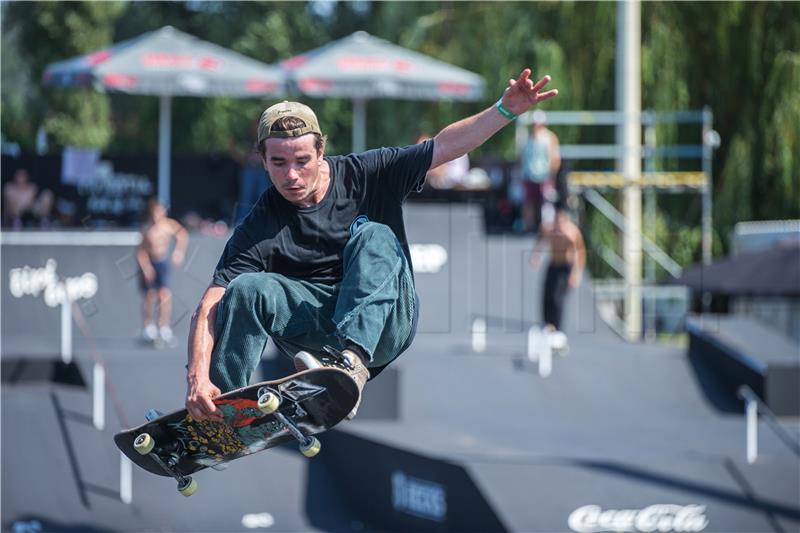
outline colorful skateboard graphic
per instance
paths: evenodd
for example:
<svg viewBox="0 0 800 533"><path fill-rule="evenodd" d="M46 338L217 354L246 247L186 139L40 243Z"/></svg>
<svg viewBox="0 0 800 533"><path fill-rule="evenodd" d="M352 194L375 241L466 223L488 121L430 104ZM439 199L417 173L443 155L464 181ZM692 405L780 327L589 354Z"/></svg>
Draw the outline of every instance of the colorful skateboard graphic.
<svg viewBox="0 0 800 533"><path fill-rule="evenodd" d="M224 422L194 420L185 409L164 415L151 410L146 424L117 433L114 438L116 444L125 455L142 468L154 474L174 477L178 482L178 491L187 496L193 493L198 485L189 475L209 467L220 469L230 461L296 439L300 444L300 451L310 458L320 451L321 445L314 435L326 431L344 419L353 408L358 398L358 388L345 372L331 367L300 372L279 380L259 383L224 394L214 400L224 416Z"/></svg>

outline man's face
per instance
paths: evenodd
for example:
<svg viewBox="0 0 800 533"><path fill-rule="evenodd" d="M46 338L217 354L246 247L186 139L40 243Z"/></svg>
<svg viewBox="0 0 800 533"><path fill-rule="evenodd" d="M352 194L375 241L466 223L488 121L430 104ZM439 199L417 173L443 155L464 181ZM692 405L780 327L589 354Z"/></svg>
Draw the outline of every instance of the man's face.
<svg viewBox="0 0 800 533"><path fill-rule="evenodd" d="M316 138L312 133L298 137L284 138L267 138L266 143L266 156L264 160L264 167L269 174L273 184L280 194L291 203L302 207L315 204L322 198L317 198L320 185L320 167L323 161L323 152L318 153L315 147Z"/></svg>
<svg viewBox="0 0 800 533"><path fill-rule="evenodd" d="M157 222L165 218L167 213L165 208L160 204L156 204L158 205L153 206L151 210L151 216L153 221Z"/></svg>

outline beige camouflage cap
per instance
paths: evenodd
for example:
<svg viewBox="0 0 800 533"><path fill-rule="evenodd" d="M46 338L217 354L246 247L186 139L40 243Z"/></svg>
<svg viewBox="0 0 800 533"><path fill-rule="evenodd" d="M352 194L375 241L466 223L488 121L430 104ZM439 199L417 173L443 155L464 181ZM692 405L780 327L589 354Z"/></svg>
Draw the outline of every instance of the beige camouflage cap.
<svg viewBox="0 0 800 533"><path fill-rule="evenodd" d="M296 137L311 133L321 134L321 130L316 116L312 109L302 103L296 102L283 101L268 108L262 113L259 123L258 132L258 144L271 137L283 138ZM284 117L294 117L303 121L307 126L286 131L272 131L273 124L279 119Z"/></svg>

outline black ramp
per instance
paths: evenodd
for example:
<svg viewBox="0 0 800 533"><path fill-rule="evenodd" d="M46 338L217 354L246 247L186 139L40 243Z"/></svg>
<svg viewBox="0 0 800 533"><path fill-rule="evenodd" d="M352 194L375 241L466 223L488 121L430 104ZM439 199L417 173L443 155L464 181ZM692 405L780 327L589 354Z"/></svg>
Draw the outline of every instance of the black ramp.
<svg viewBox="0 0 800 533"><path fill-rule="evenodd" d="M177 493L174 481L133 469L133 503L120 502L120 456L111 438L117 430L139 424L150 406L167 412L184 405L186 344L167 350L146 349L137 344L140 298L130 271L130 247L2 247L3 279L9 279L9 268L42 267L49 257L58 260L58 273L74 278L90 271L98 276L98 293L81 303L92 338L75 326L75 362L71 373L53 371L58 348L58 310L48 307L41 294L15 297L4 284L2 303L2 526L4 530L34 529L36 520L46 531L443 531L598 532L598 516L642 520L626 531L694 531L707 520L702 532L800 532L800 462L763 420L758 423L758 458L753 465L745 461L746 426L741 406L721 404L718 392L709 395L709 377L718 367L699 372L687 356L686 345L629 343L620 339L598 316L589 279L567 298L565 330L570 339L570 354L552 360L552 374L544 379L526 353L527 328L539 323L543 271L527 267L533 239L483 235L480 206L411 205L405 213L411 245L426 245L415 272L422 305L420 331L413 345L382 376L368 384L361 415L320 438L323 452L309 462L292 447L280 448L235 461L223 472L207 470L198 474L199 492L187 499ZM192 236L187 264L174 278L181 309L193 309L206 286L224 240ZM93 362L101 357L107 373L106 426L101 432L91 426ZM471 329L477 316L486 320L486 350L472 352ZM794 438L800 436L800 417L780 417L780 422ZM264 370L269 379L287 371L286 360L272 360ZM177 313L176 334L185 340L187 317Z"/></svg>
<svg viewBox="0 0 800 533"><path fill-rule="evenodd" d="M328 508L324 503L332 494L344 503L353 516L364 522L368 529L399 532L416 531L503 532L507 529L463 467L445 460L430 458L335 429L324 436L324 452L310 464L309 481L310 489L306 507L309 519L313 525L325 529L335 525L326 515Z"/></svg>

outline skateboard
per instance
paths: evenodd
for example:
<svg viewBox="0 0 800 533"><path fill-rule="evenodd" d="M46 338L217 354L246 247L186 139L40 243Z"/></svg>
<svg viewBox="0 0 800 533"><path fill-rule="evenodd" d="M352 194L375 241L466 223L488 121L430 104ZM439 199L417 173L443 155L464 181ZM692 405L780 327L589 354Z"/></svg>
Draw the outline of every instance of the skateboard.
<svg viewBox="0 0 800 533"><path fill-rule="evenodd" d="M137 427L121 431L115 435L114 440L119 449L134 463L151 473L175 478L178 483L178 491L185 496L193 494L199 485L190 475L210 467L221 471L230 461L294 440L300 442L300 452L311 458L321 450L321 443L314 435L328 430L344 419L355 406L359 396L357 385L348 374L338 368L319 368L296 373L278 380L261 382L223 394L212 400L224 415L224 421L194 420L184 408L166 415L152 409L146 415L147 422Z"/></svg>

